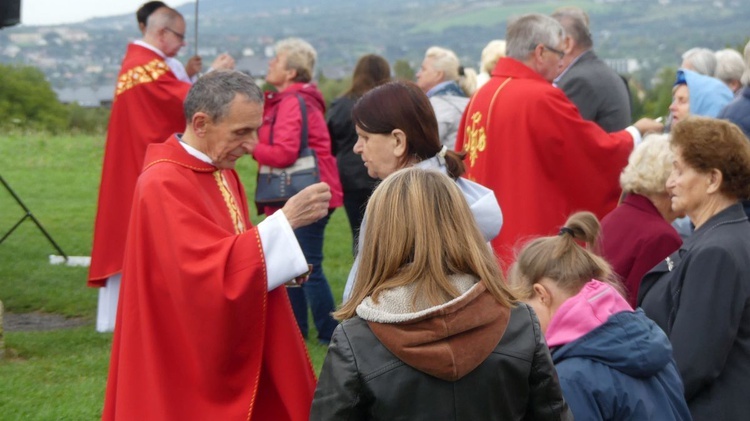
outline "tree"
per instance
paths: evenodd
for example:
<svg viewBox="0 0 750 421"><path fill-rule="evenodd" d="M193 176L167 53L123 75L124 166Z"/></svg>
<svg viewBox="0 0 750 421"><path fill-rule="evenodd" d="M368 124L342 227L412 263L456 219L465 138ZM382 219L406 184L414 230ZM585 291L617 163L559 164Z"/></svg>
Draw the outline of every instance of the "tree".
<svg viewBox="0 0 750 421"><path fill-rule="evenodd" d="M27 128L46 130L53 132L68 129L68 113L66 109L58 100L42 72L34 67L10 65L0 65L0 117L1 115L0 126L14 125Z"/></svg>
<svg viewBox="0 0 750 421"><path fill-rule="evenodd" d="M319 89L323 95L327 105L331 105L329 104L351 87L351 77L347 77L339 80L323 78L318 82Z"/></svg>
<svg viewBox="0 0 750 421"><path fill-rule="evenodd" d="M411 67L408 61L404 59L400 59L395 62L393 67L396 80L397 79L410 81L414 81L416 73Z"/></svg>
<svg viewBox="0 0 750 421"><path fill-rule="evenodd" d="M643 115L649 117L654 118L660 116L666 116L669 112L669 107L672 101L672 88L676 79L676 69L669 67L661 69L657 76L658 82L653 84L653 88L647 92L643 101Z"/></svg>

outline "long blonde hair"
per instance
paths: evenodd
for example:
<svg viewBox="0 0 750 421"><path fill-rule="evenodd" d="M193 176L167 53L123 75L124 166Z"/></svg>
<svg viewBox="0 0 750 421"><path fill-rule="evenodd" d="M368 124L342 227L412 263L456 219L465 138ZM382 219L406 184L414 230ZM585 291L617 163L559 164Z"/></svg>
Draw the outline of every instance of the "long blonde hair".
<svg viewBox="0 0 750 421"><path fill-rule="evenodd" d="M611 267L603 258L596 254L601 226L595 215L589 212L578 212L569 217L559 235L537 238L523 247L510 271L510 277L514 292L522 301L534 297L533 285L543 278L548 278L555 282L559 288L568 293L575 294L588 282L593 279L611 284L622 294L623 290L612 271ZM577 243L584 242L583 246Z"/></svg>
<svg viewBox="0 0 750 421"><path fill-rule="evenodd" d="M340 320L355 317L357 306L369 295L377 302L378 296L385 290L415 283L415 297L434 305L442 304L460 295L448 277L454 274L469 274L483 280L488 290L502 306L511 307L515 299L507 288L496 258L482 236L465 199L454 181L437 171L413 167L400 170L387 177L375 190L367 205L364 237L365 241L360 253L361 259L351 297L333 316Z"/></svg>

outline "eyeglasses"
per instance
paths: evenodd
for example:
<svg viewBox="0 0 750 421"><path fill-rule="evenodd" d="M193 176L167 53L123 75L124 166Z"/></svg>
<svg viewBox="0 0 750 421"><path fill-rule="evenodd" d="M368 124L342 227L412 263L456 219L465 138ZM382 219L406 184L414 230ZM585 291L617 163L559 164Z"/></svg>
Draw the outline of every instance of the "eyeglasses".
<svg viewBox="0 0 750 421"><path fill-rule="evenodd" d="M184 33L180 33L170 28L166 27L164 29L170 32L180 39L182 41L186 40L185 39L185 35Z"/></svg>
<svg viewBox="0 0 750 421"><path fill-rule="evenodd" d="M545 48L550 51L558 55L559 59L561 59L565 56L565 52L548 46L547 45L543 45L543 48Z"/></svg>

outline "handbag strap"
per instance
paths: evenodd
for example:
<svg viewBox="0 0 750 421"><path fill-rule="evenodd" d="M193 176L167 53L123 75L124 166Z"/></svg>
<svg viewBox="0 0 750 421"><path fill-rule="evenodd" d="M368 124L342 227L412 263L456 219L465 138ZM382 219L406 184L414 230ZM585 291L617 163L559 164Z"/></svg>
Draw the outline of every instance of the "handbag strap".
<svg viewBox="0 0 750 421"><path fill-rule="evenodd" d="M298 155L301 155L302 151L308 148L308 130L307 109L306 104L303 98L297 93L294 94L298 100L300 106L301 120L302 128L301 126L300 145L300 150ZM275 124L277 112L274 116L272 122L269 142L272 146L273 142L273 138L274 134L273 127Z"/></svg>

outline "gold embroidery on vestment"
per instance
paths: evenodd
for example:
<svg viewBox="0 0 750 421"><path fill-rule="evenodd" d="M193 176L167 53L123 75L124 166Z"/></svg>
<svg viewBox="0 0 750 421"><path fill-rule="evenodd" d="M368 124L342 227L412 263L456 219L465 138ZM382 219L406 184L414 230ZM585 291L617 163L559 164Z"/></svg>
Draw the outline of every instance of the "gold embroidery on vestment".
<svg viewBox="0 0 750 421"><path fill-rule="evenodd" d="M464 147L465 151L468 153L471 167L473 167L478 156L478 153L484 151L486 146L486 133L484 127L479 126L482 119L482 113L477 111L470 118L471 122L471 126L466 127L466 135L467 141Z"/></svg>
<svg viewBox="0 0 750 421"><path fill-rule="evenodd" d="M238 234L243 233L245 229L242 217L233 195L225 184L221 170L213 172L214 177L217 182L219 189L226 204L235 229L235 233Z"/></svg>
<svg viewBox="0 0 750 421"><path fill-rule="evenodd" d="M131 69L119 76L116 88L115 99L124 92L140 84L153 82L170 70L167 64L161 59L155 59L144 65L135 67Z"/></svg>
<svg viewBox="0 0 750 421"><path fill-rule="evenodd" d="M465 128L465 138L464 149L468 154L470 163L470 167L474 167L476 160L481 152L485 150L487 142L487 132L495 100L498 94L512 78L508 78L498 88L493 95L488 110L488 115L486 124L482 124L483 114L477 111L470 115L471 125ZM477 95L474 95L467 109L471 111L473 106L473 102Z"/></svg>

